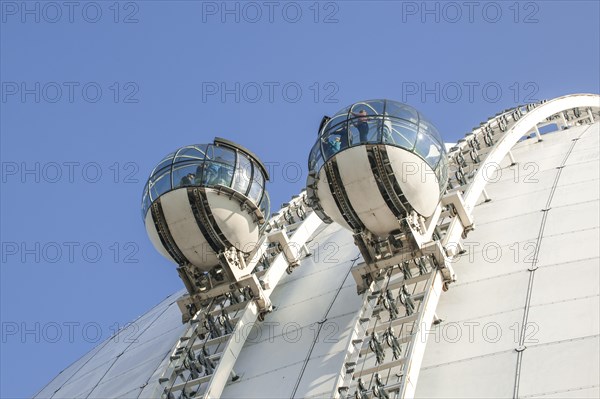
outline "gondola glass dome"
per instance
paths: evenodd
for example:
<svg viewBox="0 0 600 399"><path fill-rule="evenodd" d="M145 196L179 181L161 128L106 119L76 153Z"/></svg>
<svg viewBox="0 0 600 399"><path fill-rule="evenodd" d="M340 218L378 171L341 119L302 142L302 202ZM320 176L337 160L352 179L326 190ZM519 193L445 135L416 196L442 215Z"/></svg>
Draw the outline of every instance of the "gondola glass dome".
<svg viewBox="0 0 600 399"><path fill-rule="evenodd" d="M309 158L309 171L317 175L325 162L347 148L370 144L382 144L402 148L415 154L422 159L434 170L440 186L440 191L444 191L447 184L447 155L443 140L435 126L413 107L396 101L382 99L359 102L341 110L328 120L324 120L319 131L319 138L311 150Z"/></svg>
<svg viewBox="0 0 600 399"><path fill-rule="evenodd" d="M270 210L270 202L268 194L265 188L265 183L269 177L267 170L262 162L248 150L230 141L217 138L213 144L198 144L185 146L169 154L161 160L153 170L144 188L142 199L142 218L144 219L152 203L162 195L172 190L183 187L214 187L223 186L228 187L244 195L258 207L264 215L264 219L268 221Z"/></svg>

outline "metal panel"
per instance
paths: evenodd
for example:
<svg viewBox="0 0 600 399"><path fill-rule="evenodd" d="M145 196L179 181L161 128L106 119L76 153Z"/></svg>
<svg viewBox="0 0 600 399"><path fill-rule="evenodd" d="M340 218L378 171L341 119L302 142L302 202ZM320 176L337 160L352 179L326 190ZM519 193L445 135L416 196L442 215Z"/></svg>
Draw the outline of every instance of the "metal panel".
<svg viewBox="0 0 600 399"><path fill-rule="evenodd" d="M512 350L453 362L444 362L434 366L426 367L421 370L419 382L415 397L423 398L505 398L512 397L513 386L515 375L516 352ZM427 351L433 346L429 342Z"/></svg>
<svg viewBox="0 0 600 399"><path fill-rule="evenodd" d="M351 233L336 225L331 225L314 238L313 256L306 258L293 274L284 276L272 295L273 304L278 307L273 313L267 316L264 323L257 323L249 333L250 338L259 337L247 341L236 363L236 371L241 376L240 380L225 387L222 398L245 397L290 397L297 384L296 397L304 397L309 391L304 390L312 386L312 375L316 372L311 365L320 364L340 352L344 345L339 344L347 330L323 327L320 334L316 335L320 321L326 319L331 322L325 326L335 326L348 323L347 318L353 318L356 311L356 301L346 301L346 295L337 295L348 290L353 291L353 296L357 297L353 281L351 289L348 285L352 280L348 273L352 264L351 260L357 258L358 250L354 247ZM333 389L334 374L339 370L339 362L336 369L321 368L320 374L331 374L331 384L328 376L320 386ZM327 263L329 253L325 247L333 242L339 247L334 256L337 262ZM311 396L322 388L311 389ZM335 317L344 313L349 315Z"/></svg>
<svg viewBox="0 0 600 399"><path fill-rule="evenodd" d="M537 396L542 396L546 394L553 394L564 398L569 391L576 397L584 397L578 393L591 388L596 388L600 385L599 380L600 371L598 354L600 350L600 338L597 336L585 337L568 341L561 341L529 347L523 354L523 362L520 393L520 397Z"/></svg>
<svg viewBox="0 0 600 399"><path fill-rule="evenodd" d="M254 216L245 210L242 210L240 205L237 201L229 199L228 194L217 194L215 191L207 190L206 195L213 215L218 226L228 240L237 248L245 252L250 252L257 244L259 240L259 225L253 221Z"/></svg>
<svg viewBox="0 0 600 399"><path fill-rule="evenodd" d="M342 181L349 200L357 214L367 229L377 234L383 235L388 232L399 228L399 224L394 215L389 209L380 193L373 174L367 155L366 146L360 146L348 149L336 156Z"/></svg>
<svg viewBox="0 0 600 399"><path fill-rule="evenodd" d="M440 364L460 362L473 358L488 356L507 351L513 351L518 345L518 328L523 316L522 308L474 317L458 318L445 312L437 313L445 320L439 325L434 327L428 332L422 332L421 336L428 335L428 348L422 365L426 369ZM464 376L465 383L471 383L468 376ZM453 388L449 388L449 393L453 392Z"/></svg>
<svg viewBox="0 0 600 399"><path fill-rule="evenodd" d="M407 200L419 214L429 217L433 213L440 198L440 187L434 172L424 160L415 154L408 151L396 148L389 148L388 153L389 159L398 181L401 190Z"/></svg>
<svg viewBox="0 0 600 399"><path fill-rule="evenodd" d="M544 265L539 267L536 272L531 302L532 306L564 301L593 296L598 296L600 292L600 270L598 257L589 259L577 260ZM585 276L585 278L577 278L581 276Z"/></svg>
<svg viewBox="0 0 600 399"><path fill-rule="evenodd" d="M330 189L325 166L319 171L319 179L317 185L318 195L320 204L326 214L330 216L332 220L349 230L351 230L350 226L346 223L340 211L339 211Z"/></svg>
<svg viewBox="0 0 600 399"><path fill-rule="evenodd" d="M598 178L594 180L590 180L577 183L571 182L563 185L559 185L556 189L555 197L552 203L553 207L559 207L571 204L589 201L598 201L600 198L600 186L597 184ZM592 165L584 164L586 169L591 169L594 167L600 168L600 164L596 162ZM581 175L587 175L586 171L583 168L576 171ZM561 180L564 179L570 181L563 175L569 169L565 168L561 176Z"/></svg>
<svg viewBox="0 0 600 399"><path fill-rule="evenodd" d="M207 264L218 264L218 261L214 253L204 238L202 233L199 228L190 206L188 195L187 188L182 188L165 193L161 198L161 204L163 204L163 211L172 236L177 245L181 251L190 262L196 265L203 266Z"/></svg>
<svg viewBox="0 0 600 399"><path fill-rule="evenodd" d="M549 236L553 236L574 231L597 229L600 216L600 204L598 200L574 203L570 205L554 206L553 202L547 218L544 234ZM577 192L570 192L566 193L572 201L578 201L582 200Z"/></svg>
<svg viewBox="0 0 600 399"><path fill-rule="evenodd" d="M161 240L159 236L152 216L152 212L150 211L146 213L145 221L145 225L148 236L155 249L162 255L167 259L172 262L176 263L176 262L167 251L162 244Z"/></svg>
<svg viewBox="0 0 600 399"><path fill-rule="evenodd" d="M345 353L345 347L344 350L339 352L315 355L311 357L306 366L303 377L298 387L295 398L325 398L330 399L331 392L335 389L335 385L337 381L337 369L344 359Z"/></svg>
<svg viewBox="0 0 600 399"><path fill-rule="evenodd" d="M598 227L581 231L577 231L544 237L543 242L543 249L540 251L538 265L543 265L569 262L582 259L597 258L600 256L600 252L598 244L600 241L600 232ZM577 248L577 251L573 251L572 248Z"/></svg>

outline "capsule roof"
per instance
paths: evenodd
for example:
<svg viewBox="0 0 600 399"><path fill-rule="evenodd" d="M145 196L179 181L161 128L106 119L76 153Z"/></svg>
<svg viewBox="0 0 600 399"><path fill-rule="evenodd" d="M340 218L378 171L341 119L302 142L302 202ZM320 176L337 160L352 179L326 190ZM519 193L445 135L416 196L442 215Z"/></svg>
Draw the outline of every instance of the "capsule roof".
<svg viewBox="0 0 600 399"><path fill-rule="evenodd" d="M446 152L443 140L435 126L413 107L396 101L380 99L357 102L339 111L331 118L325 117L321 123L319 130L319 137L311 152L309 159L309 170L317 172L324 163L338 152L349 147L366 144L385 144L403 148L415 153L425 160L434 170L445 156Z"/></svg>
<svg viewBox="0 0 600 399"><path fill-rule="evenodd" d="M248 197L254 204L260 208L267 220L270 206L268 194L265 189L265 184L269 179L268 171L258 157L244 147L225 139L215 138L213 144L196 144L183 147L169 154L161 160L153 170L144 188L142 199L142 217L144 218L151 204L164 193L181 187L190 186L207 187L224 186L229 187Z"/></svg>

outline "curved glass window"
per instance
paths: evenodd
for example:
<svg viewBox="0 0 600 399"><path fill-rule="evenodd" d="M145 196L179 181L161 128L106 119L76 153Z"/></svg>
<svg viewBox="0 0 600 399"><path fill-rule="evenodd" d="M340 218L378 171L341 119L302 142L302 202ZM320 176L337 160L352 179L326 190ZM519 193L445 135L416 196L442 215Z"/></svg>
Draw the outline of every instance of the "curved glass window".
<svg viewBox="0 0 600 399"><path fill-rule="evenodd" d="M236 169L234 183L232 188L237 191L246 194L249 187L252 176L252 169L253 169L251 161L246 156L242 154L238 154L237 164Z"/></svg>
<svg viewBox="0 0 600 399"><path fill-rule="evenodd" d="M252 184L249 192L248 197L256 203L260 202L264 189L264 176L260 173L254 173L253 175ZM254 162L253 167L255 171L259 168Z"/></svg>
<svg viewBox="0 0 600 399"><path fill-rule="evenodd" d="M151 175L155 175L156 174L163 169L171 166L173 162L173 158L175 154L176 153L172 153L168 155L154 168L154 169L151 174Z"/></svg>
<svg viewBox="0 0 600 399"><path fill-rule="evenodd" d="M171 189L171 177L170 168L162 172L162 173L152 177L148 184L150 197L152 201Z"/></svg>
<svg viewBox="0 0 600 399"><path fill-rule="evenodd" d="M253 155L232 143L221 140L213 144L202 144L186 146L166 156L153 170L145 186L142 196L142 217L144 217L153 202L162 195L170 190L189 186L212 187L225 186L233 189L246 196L256 205L269 212L269 200L265 190L265 181L269 178L262 164Z"/></svg>
<svg viewBox="0 0 600 399"><path fill-rule="evenodd" d="M399 118L414 123L419 123L419 115L418 111L414 108L405 104L400 103L393 101L387 101L385 111L387 116L394 118Z"/></svg>
<svg viewBox="0 0 600 399"><path fill-rule="evenodd" d="M380 138L380 129L382 126L382 120L375 117L362 116L360 117L355 117L349 120L349 127L352 137L352 145L356 145L368 143L377 143Z"/></svg>
<svg viewBox="0 0 600 399"><path fill-rule="evenodd" d="M322 166L324 162L321 150L321 137L319 139L311 151L309 157L309 170L318 172Z"/></svg>
<svg viewBox="0 0 600 399"><path fill-rule="evenodd" d="M175 153L174 163L185 162L183 161L203 160L206 156L206 151L207 145L194 145L192 146L188 146L182 148Z"/></svg>
<svg viewBox="0 0 600 399"><path fill-rule="evenodd" d="M448 161L447 157L443 156L438 164L435 170L436 176L438 179L439 184L442 191L444 190L447 183L448 177Z"/></svg>
<svg viewBox="0 0 600 399"><path fill-rule="evenodd" d="M207 156L204 165L203 177L202 182L203 185L212 186L220 185L230 187L232 186L233 177L236 160L236 152L228 148L211 146L207 152Z"/></svg>
<svg viewBox="0 0 600 399"><path fill-rule="evenodd" d="M265 191L262 199L260 203L259 208L263 214L265 218L265 220L268 220L270 216L270 199L268 193Z"/></svg>
<svg viewBox="0 0 600 399"><path fill-rule="evenodd" d="M433 168L436 166L442 154L442 150L439 143L430 136L423 132L419 132L417 136L417 140L415 148L415 152L419 155Z"/></svg>
<svg viewBox="0 0 600 399"><path fill-rule="evenodd" d="M197 171L202 169L202 162L194 163L189 163L185 162L187 163L173 165L172 176L173 182L172 184L173 188L196 185L197 177Z"/></svg>
<svg viewBox="0 0 600 399"><path fill-rule="evenodd" d="M350 107L350 111L349 118L359 117L363 115L383 115L385 108L385 100L371 100L369 101L356 103Z"/></svg>
<svg viewBox="0 0 600 399"><path fill-rule="evenodd" d="M345 114L335 116L328 122L323 130L325 132L334 131L339 129L340 128L340 124L344 123L345 124L348 118L347 117L347 113L343 113Z"/></svg>
<svg viewBox="0 0 600 399"><path fill-rule="evenodd" d="M422 132L435 140L441 146L443 143L443 141L440 134L436 128L429 122L427 120L421 119L419 122L419 132Z"/></svg>
<svg viewBox="0 0 600 399"><path fill-rule="evenodd" d="M347 115L351 107L352 106L348 106L344 108L336 113L332 119L332 120L337 118L339 116L343 117L345 120L347 117Z"/></svg>
<svg viewBox="0 0 600 399"><path fill-rule="evenodd" d="M389 121L384 124L383 139L384 143L398 146L407 149L412 150L417 136L417 125L407 120L401 119L387 118Z"/></svg>
<svg viewBox="0 0 600 399"><path fill-rule="evenodd" d="M423 159L437 172L437 166L440 165L439 177L445 186L447 178L447 157L444 143L437 129L413 107L399 102L388 100L370 100L354 104L339 111L323 128L319 133L319 139L309 154L309 171L318 173L324 163L340 151L348 147L366 144L385 144L403 148L417 154Z"/></svg>
<svg viewBox="0 0 600 399"><path fill-rule="evenodd" d="M146 185L146 187L143 193L142 200L142 216L143 220L145 217L145 213L147 213L143 210L146 210L150 208L152 201L151 201L149 193Z"/></svg>
<svg viewBox="0 0 600 399"><path fill-rule="evenodd" d="M348 134L347 125L346 121L345 121L331 128L326 130L321 139L322 145L322 151L326 158L330 157L341 150L349 146L349 139Z"/></svg>

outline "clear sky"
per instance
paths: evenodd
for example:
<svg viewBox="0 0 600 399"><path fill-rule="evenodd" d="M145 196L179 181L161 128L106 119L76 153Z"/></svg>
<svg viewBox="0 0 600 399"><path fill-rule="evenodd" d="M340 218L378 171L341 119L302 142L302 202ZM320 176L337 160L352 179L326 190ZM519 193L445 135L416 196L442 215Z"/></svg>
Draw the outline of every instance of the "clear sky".
<svg viewBox="0 0 600 399"><path fill-rule="evenodd" d="M598 1L460 2L345 1L333 2L234 2L166 1L26 2L0 1L1 113L0 118L2 175L1 198L1 398L31 397L64 368L129 321L182 287L174 266L160 256L148 241L139 211L142 187L153 166L167 153L183 145L209 142L218 135L252 149L271 169L272 180L268 186L274 210L303 188L307 171L307 157L322 117L358 100L388 98L406 102L418 108L436 124L446 141L455 141L490 116L516 104L578 92L599 92L600 9Z"/></svg>

